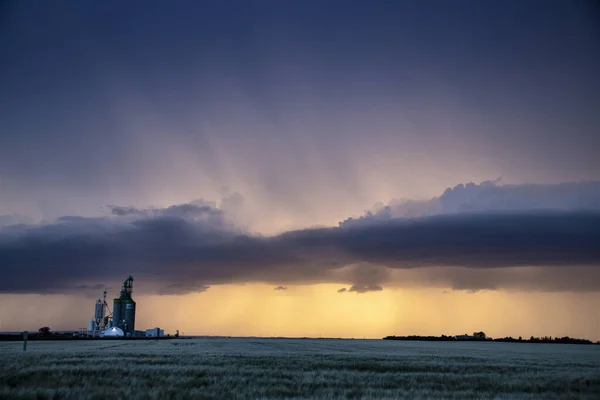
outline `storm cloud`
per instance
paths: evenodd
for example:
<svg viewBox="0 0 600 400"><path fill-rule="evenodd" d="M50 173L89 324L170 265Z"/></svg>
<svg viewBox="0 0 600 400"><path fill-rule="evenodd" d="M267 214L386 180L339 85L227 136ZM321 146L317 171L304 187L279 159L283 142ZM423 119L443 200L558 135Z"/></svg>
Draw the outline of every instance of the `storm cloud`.
<svg viewBox="0 0 600 400"><path fill-rule="evenodd" d="M363 285L355 284L347 291L350 292L363 293L381 291L384 289L380 286L376 285Z"/></svg>
<svg viewBox="0 0 600 400"><path fill-rule="evenodd" d="M593 201L595 191L583 203L582 210L541 205L539 209L502 209L490 211L482 207L469 212L460 211L416 218L361 218L337 227L296 230L273 236L252 234L236 228L223 211L206 201L153 210L111 206L109 215L102 217L63 217L54 222L36 225L14 225L2 227L0 231L0 292L25 293L65 292L101 282L112 283L131 273L144 280L160 294L207 290L210 285L250 282L265 282L275 284L346 283L353 286L348 291L360 293L380 289L386 285L406 285L412 282L468 290L510 288L532 288L540 290L600 291L600 211Z"/></svg>

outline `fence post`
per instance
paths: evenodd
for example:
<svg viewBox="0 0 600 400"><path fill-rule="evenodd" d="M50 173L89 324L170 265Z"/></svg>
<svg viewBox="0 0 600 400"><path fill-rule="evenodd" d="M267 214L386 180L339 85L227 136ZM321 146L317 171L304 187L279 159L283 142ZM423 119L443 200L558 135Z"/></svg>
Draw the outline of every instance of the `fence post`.
<svg viewBox="0 0 600 400"><path fill-rule="evenodd" d="M27 347L28 331L24 331L23 334L23 351L25 352Z"/></svg>

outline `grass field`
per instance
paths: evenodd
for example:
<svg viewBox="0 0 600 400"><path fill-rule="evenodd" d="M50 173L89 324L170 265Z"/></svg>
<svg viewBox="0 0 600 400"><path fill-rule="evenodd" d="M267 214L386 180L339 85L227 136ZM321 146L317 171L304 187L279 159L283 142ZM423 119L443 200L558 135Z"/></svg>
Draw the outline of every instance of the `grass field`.
<svg viewBox="0 0 600 400"><path fill-rule="evenodd" d="M107 398L150 399L268 399L291 398L352 399L399 398L422 399L428 398L545 399L600 399L600 346L545 344L526 344L458 342L413 342L370 340L335 340L220 338L198 338L158 341L104 341L30 342L26 353L22 352L22 342L0 342L0 398L68 398L101 399Z"/></svg>

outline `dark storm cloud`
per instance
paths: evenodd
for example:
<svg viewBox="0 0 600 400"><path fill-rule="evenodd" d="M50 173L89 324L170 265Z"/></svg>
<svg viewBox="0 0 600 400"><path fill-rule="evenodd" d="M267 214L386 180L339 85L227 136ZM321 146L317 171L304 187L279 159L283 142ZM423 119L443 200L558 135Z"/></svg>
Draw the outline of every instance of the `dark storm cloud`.
<svg viewBox="0 0 600 400"><path fill-rule="evenodd" d="M557 292L568 291L588 292L600 290L600 269L597 265L593 266L546 267L524 268L520 267L502 268L483 268L471 269L452 267L438 267L417 269L409 271L405 270L399 271L394 277L395 283L408 282L417 287L449 287L455 290L463 290L467 291L508 289L530 291L553 291Z"/></svg>
<svg viewBox="0 0 600 400"><path fill-rule="evenodd" d="M375 290L383 283L387 283L391 281L391 270L384 265L376 265L360 261L356 261L354 262L334 270L330 272L331 279L341 282L349 282L355 285L348 290L353 292L362 293Z"/></svg>
<svg viewBox="0 0 600 400"><path fill-rule="evenodd" d="M182 283L176 283L165 286L158 286L156 293L160 295L180 295L194 293L202 293L211 287L207 285L195 284L192 282L186 282Z"/></svg>
<svg viewBox="0 0 600 400"><path fill-rule="evenodd" d="M51 224L5 227L0 230L1 292L42 292L67 290L85 282L120 280L123 275L131 273L159 288L160 293L179 293L206 289L207 285L246 282L296 283L345 282L355 285L350 291L375 290L390 280L389 271L435 267L441 268L438 278L458 288L518 287L518 281L501 274L497 276L465 272L453 272L453 268L484 270L529 266L556 268L553 278L537 277L539 288L556 289L555 279L575 290L600 290L600 280L588 281L583 285L565 278L579 266L591 266L594 275L600 266L600 211L512 211L481 213L459 213L410 219L365 220L348 226L291 231L272 237L252 235L233 230L220 210L206 205L190 204L154 210L112 208L114 216L100 218L64 217Z"/></svg>
<svg viewBox="0 0 600 400"><path fill-rule="evenodd" d="M377 285L360 285L356 284L351 287L348 291L349 292L363 293L381 291L384 289L381 286Z"/></svg>
<svg viewBox="0 0 600 400"><path fill-rule="evenodd" d="M107 206L112 214L118 216L156 217L171 217L187 219L201 217L212 217L214 222L221 223L225 221L224 214L222 210L215 207L214 204L202 200L198 200L193 203L188 204L176 205L163 209L139 209L131 206L127 207L113 206Z"/></svg>
<svg viewBox="0 0 600 400"><path fill-rule="evenodd" d="M337 293L343 293L347 291L347 289L345 288L341 288L337 290Z"/></svg>

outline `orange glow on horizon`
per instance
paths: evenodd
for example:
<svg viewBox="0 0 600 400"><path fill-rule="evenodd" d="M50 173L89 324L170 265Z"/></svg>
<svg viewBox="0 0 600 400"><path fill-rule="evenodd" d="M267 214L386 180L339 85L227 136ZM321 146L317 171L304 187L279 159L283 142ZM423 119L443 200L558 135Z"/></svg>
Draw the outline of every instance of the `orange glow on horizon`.
<svg viewBox="0 0 600 400"><path fill-rule="evenodd" d="M196 294L162 296L152 295L133 296L138 304L136 325L140 330L158 326L173 334L175 330L192 335L380 338L389 335L455 335L482 330L492 337L517 336L568 336L600 341L600 316L595 310L600 301L600 293L561 293L482 291L476 293L438 289L402 289L386 288L382 291L362 294L336 291L345 285L329 284L290 286L284 291L275 291L273 285L257 284L213 286L205 292ZM59 295L5 295L0 295L0 331L17 331L49 326L54 330L68 330L86 326L93 313L94 298Z"/></svg>

